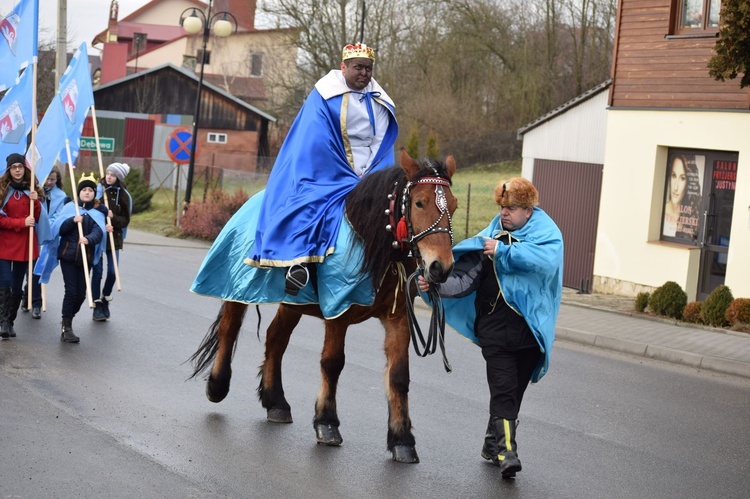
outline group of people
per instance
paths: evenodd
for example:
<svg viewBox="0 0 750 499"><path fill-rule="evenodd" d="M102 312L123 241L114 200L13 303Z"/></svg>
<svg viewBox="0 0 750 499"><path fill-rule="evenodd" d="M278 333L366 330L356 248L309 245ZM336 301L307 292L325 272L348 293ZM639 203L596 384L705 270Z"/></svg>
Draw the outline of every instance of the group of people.
<svg viewBox="0 0 750 499"><path fill-rule="evenodd" d="M131 198L123 182L131 168L125 163L114 163L108 166L106 176L99 181L92 175L82 175L76 185L75 202L63 191L61 172L55 165L41 186L32 175L23 155L14 153L6 158L7 168L0 179L0 334L3 340L16 337L15 323L19 308L26 313L30 310L32 319L40 319L43 302L41 284L49 281L52 272L59 263L64 284L62 311L61 342L77 343L81 340L73 331L72 322L87 297L86 275L84 269L84 252L91 275L92 296L96 303L91 319L102 322L109 318L109 304L116 278L116 266L131 212ZM107 261L106 277L102 288L104 257ZM115 246L106 243L110 232ZM28 290L31 286L31 307L28 306ZM33 273L28 272L31 258Z"/></svg>
<svg viewBox="0 0 750 499"><path fill-rule="evenodd" d="M480 234L455 246L456 269L445 283L439 284L420 278L417 285L424 293L434 286L445 299L446 321L479 345L486 364L490 395L489 418L481 456L499 467L502 477L513 477L521 468L516 438L518 414L528 383L539 381L548 369L562 290L563 240L556 223L540 208L537 189L527 180L517 177L498 183L494 197L501 211ZM278 154L261 203L252 246L244 264L269 273L282 268L286 277L284 293L292 303L298 292L315 281L316 267L333 253L346 196L362 177L395 164L393 148L398 132L394 104L383 88L372 78L375 53L372 48L360 43L344 46L340 67L321 78L308 96ZM203 266L192 289L203 294L211 294L209 284L212 265ZM281 284L277 280L265 279L265 288ZM215 265L227 265L222 259Z"/></svg>

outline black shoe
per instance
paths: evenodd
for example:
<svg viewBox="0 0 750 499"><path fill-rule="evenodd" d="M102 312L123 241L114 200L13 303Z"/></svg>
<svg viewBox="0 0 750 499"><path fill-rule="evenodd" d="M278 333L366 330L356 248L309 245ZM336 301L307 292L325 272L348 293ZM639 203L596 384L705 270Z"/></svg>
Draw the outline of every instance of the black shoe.
<svg viewBox="0 0 750 499"><path fill-rule="evenodd" d="M29 312L29 309L27 305L27 301L25 300L24 299L21 303L20 308L23 313L25 313Z"/></svg>
<svg viewBox="0 0 750 499"><path fill-rule="evenodd" d="M92 318L95 321L105 321L107 320L103 310L102 303L102 301L98 300L96 301L95 302L95 307L93 311Z"/></svg>
<svg viewBox="0 0 750 499"><path fill-rule="evenodd" d="M309 283L309 272L306 264L296 264L288 268L285 283L285 293L294 296L296 296L301 289Z"/></svg>
<svg viewBox="0 0 750 499"><path fill-rule="evenodd" d="M31 317L34 319L40 319L41 317L41 308L36 306L32 308Z"/></svg>

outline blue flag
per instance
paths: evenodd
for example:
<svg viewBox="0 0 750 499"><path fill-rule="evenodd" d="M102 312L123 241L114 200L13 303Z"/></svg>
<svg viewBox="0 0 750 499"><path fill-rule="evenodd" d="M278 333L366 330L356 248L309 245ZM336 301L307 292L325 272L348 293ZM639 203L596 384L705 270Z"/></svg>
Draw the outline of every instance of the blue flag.
<svg viewBox="0 0 750 499"><path fill-rule="evenodd" d="M44 180L51 170L56 159L63 163L67 163L68 159L65 141L69 140L72 164L76 162L80 149L80 139L89 108L94 104L93 91L86 46L83 42L74 55L60 81L59 91L53 98L49 105L37 132L36 141L35 171L38 179ZM27 162L30 162L30 150L27 154Z"/></svg>
<svg viewBox="0 0 750 499"><path fill-rule="evenodd" d="M20 71L31 63L36 62L38 47L38 0L19 0L11 12L0 21L0 68L0 91L14 85Z"/></svg>
<svg viewBox="0 0 750 499"><path fill-rule="evenodd" d="M33 73L32 68L27 68L23 73L17 83L6 92L0 103L0 158L5 158L12 153L24 154L26 150L26 138L31 129L32 123ZM3 172L5 168L0 165Z"/></svg>

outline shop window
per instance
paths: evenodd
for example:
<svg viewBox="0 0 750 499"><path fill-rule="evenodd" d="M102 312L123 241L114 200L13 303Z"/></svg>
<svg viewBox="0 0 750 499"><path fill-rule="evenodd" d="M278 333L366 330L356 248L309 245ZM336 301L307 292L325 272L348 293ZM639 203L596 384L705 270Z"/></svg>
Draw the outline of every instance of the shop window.
<svg viewBox="0 0 750 499"><path fill-rule="evenodd" d="M210 143L215 143L226 144L227 142L227 134L223 133L208 133L208 137L207 142Z"/></svg>

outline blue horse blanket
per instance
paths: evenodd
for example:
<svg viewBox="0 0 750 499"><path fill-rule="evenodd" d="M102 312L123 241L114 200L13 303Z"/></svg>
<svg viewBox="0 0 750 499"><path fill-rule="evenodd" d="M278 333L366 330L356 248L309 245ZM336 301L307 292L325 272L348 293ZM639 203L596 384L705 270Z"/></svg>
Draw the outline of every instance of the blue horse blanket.
<svg viewBox="0 0 750 499"><path fill-rule="evenodd" d="M317 294L311 282L295 296L284 293L286 268L277 267L254 267L245 263L248 254L252 254L259 214L265 191L261 191L246 202L233 216L224 227L207 254L191 287L192 292L231 301L253 304L274 303L303 304L319 304L323 315L327 319L335 318L356 304L366 306L372 305L376 292L372 285L371 275L361 273L361 266L364 256L363 245L346 218L342 221L332 254L327 257L324 262L317 264Z"/></svg>

